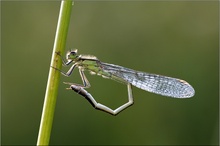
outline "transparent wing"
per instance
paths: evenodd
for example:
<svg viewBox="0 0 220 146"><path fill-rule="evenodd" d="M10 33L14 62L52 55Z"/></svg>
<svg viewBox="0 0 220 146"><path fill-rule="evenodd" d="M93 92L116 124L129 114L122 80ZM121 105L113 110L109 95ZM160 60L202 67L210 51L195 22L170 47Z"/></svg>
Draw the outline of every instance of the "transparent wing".
<svg viewBox="0 0 220 146"><path fill-rule="evenodd" d="M116 65L104 63L101 63L101 64L103 71L109 73L113 77L115 76L116 78L111 78L117 80L118 77L119 78L118 82L121 78L122 79L127 82L131 83L132 85L144 90L154 93L166 96L178 98L189 98L193 96L194 96L195 92L193 88L190 84L185 81L180 79L163 76L155 74L153 74L142 72L137 71L123 67Z"/></svg>

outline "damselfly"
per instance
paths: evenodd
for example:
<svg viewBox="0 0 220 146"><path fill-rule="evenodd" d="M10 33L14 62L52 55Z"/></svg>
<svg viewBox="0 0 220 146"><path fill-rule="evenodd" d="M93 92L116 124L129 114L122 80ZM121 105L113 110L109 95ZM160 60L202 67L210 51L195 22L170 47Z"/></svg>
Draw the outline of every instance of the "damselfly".
<svg viewBox="0 0 220 146"><path fill-rule="evenodd" d="M77 50L72 50L66 53L66 62L64 59L58 52L57 54L62 58L63 65L67 66L73 64L70 68L66 73L58 69L53 67L55 69L59 71L66 76L70 76L76 66L79 70L83 85L77 84L75 83L63 82L71 87L66 89L71 89L77 93L85 97L90 103L94 108L104 111L113 115L115 115L133 104L132 85L136 87L147 91L165 96L177 98L189 98L194 96L195 92L193 88L190 84L183 80L175 78L168 77L160 75L147 73L130 69L120 66L101 62L97 57L90 55L77 55ZM96 102L96 101L91 94L87 92L84 88L88 88L91 86L89 82L84 73L84 71L88 71L92 74L96 74L101 76L105 78L112 79L119 82L127 85L128 93L128 102L114 110L102 104Z"/></svg>

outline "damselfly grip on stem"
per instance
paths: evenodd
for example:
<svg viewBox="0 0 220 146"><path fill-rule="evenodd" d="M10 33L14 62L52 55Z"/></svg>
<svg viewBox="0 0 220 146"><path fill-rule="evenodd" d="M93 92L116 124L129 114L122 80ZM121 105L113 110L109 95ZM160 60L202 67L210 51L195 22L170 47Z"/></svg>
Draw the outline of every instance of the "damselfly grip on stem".
<svg viewBox="0 0 220 146"><path fill-rule="evenodd" d="M132 85L136 87L147 91L165 96L177 98L189 98L194 96L195 92L193 88L190 84L183 80L175 78L168 77L160 75L147 73L126 68L121 66L100 62L97 57L90 55L77 55L77 50L72 50L66 53L66 62L64 59L58 52L57 54L62 58L63 65L67 66L72 63L72 65L66 73L54 67L53 68L59 71L66 76L70 76L76 66L79 70L83 85L73 83L63 82L71 87L66 89L71 89L86 98L94 108L104 111L113 115L117 115L120 112L133 104ZM105 78L111 79L127 85L128 91L128 102L114 110L102 104L96 102L96 101L91 94L87 92L84 88L88 88L91 86L89 82L84 73L84 71L88 71L92 74L96 74L101 76Z"/></svg>

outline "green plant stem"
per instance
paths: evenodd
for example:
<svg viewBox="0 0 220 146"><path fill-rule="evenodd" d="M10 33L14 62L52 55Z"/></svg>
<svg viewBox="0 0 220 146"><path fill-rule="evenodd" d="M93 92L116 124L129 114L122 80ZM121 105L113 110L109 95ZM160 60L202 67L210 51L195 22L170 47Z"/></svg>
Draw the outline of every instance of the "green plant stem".
<svg viewBox="0 0 220 146"><path fill-rule="evenodd" d="M53 120L56 103L56 100L58 92L58 88L60 77L60 73L52 68L50 68L49 74L46 91L45 97L42 114L39 132L38 136L37 145L48 145L49 143ZM74 3L70 0L63 0L61 3L60 11L59 16L56 33L53 50L51 62L51 66L58 68L61 68L61 61L59 57L55 52L60 52L58 53L63 54L65 49L65 45L67 36L68 29L70 18L71 13L71 9Z"/></svg>

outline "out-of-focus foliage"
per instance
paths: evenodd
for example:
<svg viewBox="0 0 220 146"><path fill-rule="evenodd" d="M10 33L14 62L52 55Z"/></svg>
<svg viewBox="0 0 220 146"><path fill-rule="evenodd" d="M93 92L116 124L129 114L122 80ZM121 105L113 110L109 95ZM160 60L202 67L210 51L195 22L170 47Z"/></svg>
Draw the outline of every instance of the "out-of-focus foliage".
<svg viewBox="0 0 220 146"><path fill-rule="evenodd" d="M91 105L83 98L70 90L64 90L67 86L62 83L64 81L82 83L76 70L71 77L61 77L60 86L50 144L76 144L106 144L167 145L178 145L182 144L201 145L218 144L219 114L218 73L219 17L219 6L217 1L207 2L203 1L159 2L148 1L130 2L85 2L75 2L72 12L67 44L67 50L71 48L78 48L79 53L96 55L101 61L120 65L137 70L156 73L183 79L192 84L196 92L195 96L190 99L175 99L161 96L146 92L140 89L134 88L133 92L135 100L135 104L115 117L93 109ZM50 63L60 4L59 1L42 2L44 1L32 2L23 1L19 2L14 1L6 2L1 2L1 119L1 139L3 145L24 144L32 145L36 144ZM119 83L96 76L87 75L92 86L88 91L100 102L114 108L127 101L127 95L126 86Z"/></svg>

